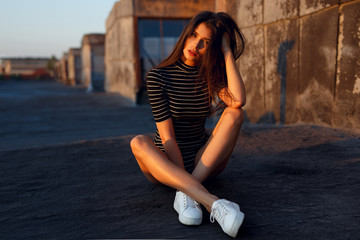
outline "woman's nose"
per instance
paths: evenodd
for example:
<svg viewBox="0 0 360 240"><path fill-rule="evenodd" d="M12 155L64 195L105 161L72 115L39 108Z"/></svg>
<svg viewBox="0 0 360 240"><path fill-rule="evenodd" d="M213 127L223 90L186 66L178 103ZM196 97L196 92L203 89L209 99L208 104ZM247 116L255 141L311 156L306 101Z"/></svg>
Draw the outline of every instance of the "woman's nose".
<svg viewBox="0 0 360 240"><path fill-rule="evenodd" d="M199 40L195 40L194 45L195 48L200 49L202 46L202 41L200 38Z"/></svg>

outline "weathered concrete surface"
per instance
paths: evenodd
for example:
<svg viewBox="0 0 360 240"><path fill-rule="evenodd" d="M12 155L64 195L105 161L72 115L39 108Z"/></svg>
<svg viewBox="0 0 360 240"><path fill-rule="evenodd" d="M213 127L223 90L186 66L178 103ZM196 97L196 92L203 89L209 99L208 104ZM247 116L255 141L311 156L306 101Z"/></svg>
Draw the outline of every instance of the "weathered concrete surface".
<svg viewBox="0 0 360 240"><path fill-rule="evenodd" d="M113 24L117 21L117 18L124 17L129 17L134 15L134 11L133 0L122 0L114 3L113 8L112 8L110 13L106 20L106 28L110 27Z"/></svg>
<svg viewBox="0 0 360 240"><path fill-rule="evenodd" d="M100 91L104 90L105 66L104 59L105 49L104 44L105 46L105 34L87 34L83 36L82 43L81 61L82 67L82 84L88 88L88 91Z"/></svg>
<svg viewBox="0 0 360 240"><path fill-rule="evenodd" d="M68 83L69 85L73 85L80 84L81 82L81 66L82 68L81 61L81 49L79 48L70 48L68 52Z"/></svg>
<svg viewBox="0 0 360 240"><path fill-rule="evenodd" d="M360 129L359 111L360 91L359 53L360 49L359 0L340 1L336 0L296 0L292 1L276 0L272 1L228 0L224 4L217 4L220 10L225 10L232 13L233 9L229 10L226 6L236 6L236 21L244 33L247 40L245 52L238 62L244 80L246 84L248 103L246 107L249 120L254 123L259 122L298 123L311 123L336 127ZM280 83L286 83L286 87ZM281 85L285 91L281 91Z"/></svg>
<svg viewBox="0 0 360 240"><path fill-rule="evenodd" d="M264 73L265 69L264 58L264 30L262 26L256 26L244 29L243 32L246 37L247 41L247 45L243 54L237 62L241 74L244 80L246 86L247 98L247 103L245 107L247 111L247 115L251 122L256 122L263 117L267 118L266 110L265 105L265 90Z"/></svg>
<svg viewBox="0 0 360 240"><path fill-rule="evenodd" d="M165 0L134 0L134 12L135 16L140 17L173 17L190 18L202 10L206 10L215 11L215 0L199 0L195 1L191 0L175 0L171 1Z"/></svg>
<svg viewBox="0 0 360 240"><path fill-rule="evenodd" d="M264 23L269 23L274 22L278 20L292 18L298 16L298 12L299 0L290 0L292 1L284 0L273 0L269 1L263 1L264 6Z"/></svg>
<svg viewBox="0 0 360 240"><path fill-rule="evenodd" d="M360 50L360 1L352 4L343 5L340 9L339 31L338 46L336 90L335 94L336 98L336 113L341 114L345 118L335 119L334 121L334 125L343 125L349 128L354 127L360 128L360 122L355 120L360 119Z"/></svg>
<svg viewBox="0 0 360 240"><path fill-rule="evenodd" d="M116 20L107 25L106 35L105 52L106 76L105 81L105 90L108 92L115 92L119 93L135 102L136 102L136 94L140 87L136 75L136 61L137 57L135 53L135 43L136 41L134 29L134 17L117 17ZM112 15L117 14L114 10L110 18L116 18ZM115 5L121 9L122 5Z"/></svg>
<svg viewBox="0 0 360 240"><path fill-rule="evenodd" d="M113 94L85 93L85 89L80 87L68 87L52 82L23 82L9 81L0 83L0 141L0 239L115 239L126 238L229 239L217 224L210 224L209 214L205 213L202 226L190 227L180 224L172 207L174 192L171 188L150 185L140 171L129 149L129 140L138 132L153 133L154 127L149 108L129 107L122 97ZM228 167L223 174L216 179L205 184L211 192L239 203L246 216L238 238L255 240L308 239L357 239L360 235L360 208L359 201L360 175L360 134L341 130L305 125L290 126L260 125L248 125L243 128Z"/></svg>
<svg viewBox="0 0 360 240"><path fill-rule="evenodd" d="M297 108L298 104L297 99L299 83L299 75L298 71L299 67L298 63L299 45L299 21L295 19L275 23L265 27L266 40L265 44L265 99L266 111L273 114L275 122L286 123L296 122L298 110Z"/></svg>
<svg viewBox="0 0 360 240"><path fill-rule="evenodd" d="M263 22L263 1L261 0L243 0L237 2L237 23L241 29L242 28L249 27L255 25L264 23Z"/></svg>
<svg viewBox="0 0 360 240"><path fill-rule="evenodd" d="M339 3L339 0L300 0L299 10L300 12L300 16L302 16L321 10L330 7Z"/></svg>
<svg viewBox="0 0 360 240"><path fill-rule="evenodd" d="M230 0L215 0L215 10L208 9L210 10L208 11L215 11L216 9L216 12L225 12L229 14L234 19L238 18L237 17L237 11L239 2L238 1Z"/></svg>
<svg viewBox="0 0 360 240"><path fill-rule="evenodd" d="M300 84L299 95L299 121L310 122L317 124L325 123L331 126L332 111L334 95L334 85L336 70L336 57L338 26L338 7L334 7L330 9L304 17L300 21L300 59L299 80Z"/></svg>

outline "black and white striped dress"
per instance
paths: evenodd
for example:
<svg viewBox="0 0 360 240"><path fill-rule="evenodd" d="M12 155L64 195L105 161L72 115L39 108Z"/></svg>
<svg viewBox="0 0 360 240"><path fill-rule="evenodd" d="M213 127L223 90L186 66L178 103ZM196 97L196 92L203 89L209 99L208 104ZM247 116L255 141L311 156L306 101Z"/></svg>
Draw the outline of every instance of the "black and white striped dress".
<svg viewBox="0 0 360 240"><path fill-rule="evenodd" d="M206 142L209 137L205 130L205 122L210 113L210 108L208 100L208 92L205 81L201 83L197 80L198 74L198 67L189 66L179 60L173 65L159 69L152 69L147 76L147 82L148 94L155 122L161 122L170 118L173 122L176 140L182 155L186 171L190 173L193 171L195 158L198 151ZM154 143L160 150L164 151L158 129L156 131Z"/></svg>

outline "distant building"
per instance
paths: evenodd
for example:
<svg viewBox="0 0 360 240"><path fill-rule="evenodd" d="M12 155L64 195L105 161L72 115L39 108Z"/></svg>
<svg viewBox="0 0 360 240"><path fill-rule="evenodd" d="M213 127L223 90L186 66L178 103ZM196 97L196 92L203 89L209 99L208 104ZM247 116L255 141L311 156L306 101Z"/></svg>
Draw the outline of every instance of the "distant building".
<svg viewBox="0 0 360 240"><path fill-rule="evenodd" d="M48 67L48 63L50 59L51 58L1 58L1 73L7 75L16 75L24 77L30 77L34 76L37 77L42 76L49 75Z"/></svg>

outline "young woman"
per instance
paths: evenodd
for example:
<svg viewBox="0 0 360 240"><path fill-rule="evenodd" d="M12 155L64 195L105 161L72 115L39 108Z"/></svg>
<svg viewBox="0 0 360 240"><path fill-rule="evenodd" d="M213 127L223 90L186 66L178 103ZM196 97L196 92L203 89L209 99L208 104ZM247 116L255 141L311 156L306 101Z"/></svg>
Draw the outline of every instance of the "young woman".
<svg viewBox="0 0 360 240"><path fill-rule="evenodd" d="M179 222L188 225L201 225L202 216L201 203L210 213L211 222L217 221L225 232L232 237L236 236L239 228L243 221L244 215L237 204L224 199L220 199L206 190L202 182L221 173L226 166L234 148L243 120L243 107L246 101L245 87L235 61L242 53L244 49L244 38L234 20L226 13L202 12L192 18L182 33L174 49L168 58L150 71L147 76L147 85L149 98L157 128L154 142L146 136L142 135L136 136L131 142L131 149L142 171L151 182L164 184L177 190L174 202L174 208L179 215ZM205 120L216 109L220 108L224 109L218 123L209 137L205 130Z"/></svg>

